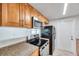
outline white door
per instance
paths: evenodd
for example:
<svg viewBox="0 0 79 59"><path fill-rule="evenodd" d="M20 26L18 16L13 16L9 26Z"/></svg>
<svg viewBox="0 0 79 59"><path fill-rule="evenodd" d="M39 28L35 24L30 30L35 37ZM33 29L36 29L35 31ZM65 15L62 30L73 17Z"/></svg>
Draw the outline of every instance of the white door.
<svg viewBox="0 0 79 59"><path fill-rule="evenodd" d="M60 32L58 33L59 37L57 40L59 40L60 44L59 42L60 49L62 49L67 50L72 52L73 50L73 43L74 37L73 39L74 27L74 21L72 20L62 20L58 22L58 29L56 29Z"/></svg>

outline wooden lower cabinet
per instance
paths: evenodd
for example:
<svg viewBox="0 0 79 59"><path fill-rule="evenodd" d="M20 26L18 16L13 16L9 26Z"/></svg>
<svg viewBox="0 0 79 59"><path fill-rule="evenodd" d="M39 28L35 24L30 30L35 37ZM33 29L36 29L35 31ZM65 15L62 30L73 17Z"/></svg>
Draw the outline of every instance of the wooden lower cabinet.
<svg viewBox="0 0 79 59"><path fill-rule="evenodd" d="M76 48L77 56L79 56L79 39L76 39Z"/></svg>
<svg viewBox="0 0 79 59"><path fill-rule="evenodd" d="M39 56L39 49L38 48L34 50L32 54L32 56Z"/></svg>

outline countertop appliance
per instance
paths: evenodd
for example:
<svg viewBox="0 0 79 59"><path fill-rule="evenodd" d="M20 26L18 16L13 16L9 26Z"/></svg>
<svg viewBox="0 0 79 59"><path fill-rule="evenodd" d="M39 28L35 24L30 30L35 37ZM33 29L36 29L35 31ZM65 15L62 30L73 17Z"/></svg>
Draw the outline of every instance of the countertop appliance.
<svg viewBox="0 0 79 59"><path fill-rule="evenodd" d="M41 33L41 37L44 38L50 39L49 40L49 54L52 55L53 55L53 51L55 48L55 40L56 34L56 30L54 26L46 26L42 27Z"/></svg>
<svg viewBox="0 0 79 59"><path fill-rule="evenodd" d="M39 37L35 36L34 38L27 41L29 43L38 47L39 47L40 50L39 53L40 51L39 56L45 56L49 54L49 49L48 52L46 48L48 47L48 40L40 39ZM40 42L40 43L39 44L39 42Z"/></svg>

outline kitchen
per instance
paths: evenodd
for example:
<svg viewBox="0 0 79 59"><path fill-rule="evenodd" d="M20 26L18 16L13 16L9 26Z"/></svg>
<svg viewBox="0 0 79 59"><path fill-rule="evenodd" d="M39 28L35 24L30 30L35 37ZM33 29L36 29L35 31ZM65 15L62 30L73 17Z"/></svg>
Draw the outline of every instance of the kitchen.
<svg viewBox="0 0 79 59"><path fill-rule="evenodd" d="M43 30L43 28L42 27L48 24L48 22L49 22L47 18L36 9L33 7L28 3L22 3L24 4L20 3L1 3L0 5L0 9L1 13L0 14L1 14L0 19L1 17L0 24L0 32L1 30L0 35L1 33L0 38L1 38L0 41L0 55L3 56L39 56L48 55L50 54L51 56L53 51L51 49L52 49L52 45L51 44L52 44L51 40L52 42L51 38L49 41L49 37L47 38L42 38L41 35L41 29ZM51 47L51 48L49 51L49 47ZM51 43L50 45L49 42L51 42ZM52 32L52 29L51 30Z"/></svg>
<svg viewBox="0 0 79 59"><path fill-rule="evenodd" d="M33 3L0 3L0 56L61 56L65 55L68 56L75 56L77 55L79 50L78 49L78 43L77 39L79 39L79 27L78 29L79 20L78 22L79 17L78 13L79 13L78 11L76 12L73 10L79 10L76 6L78 6L79 4L65 3L44 3L46 4L42 3L35 3L37 4ZM66 9L67 7L67 11L65 13L64 11L64 9ZM62 12L64 12L64 13L62 15ZM74 6L76 7L73 7Z"/></svg>

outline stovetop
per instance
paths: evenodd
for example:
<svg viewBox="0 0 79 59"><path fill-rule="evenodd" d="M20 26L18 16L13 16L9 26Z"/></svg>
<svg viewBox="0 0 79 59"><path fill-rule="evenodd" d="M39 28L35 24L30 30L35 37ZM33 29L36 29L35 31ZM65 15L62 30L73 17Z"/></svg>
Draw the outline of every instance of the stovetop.
<svg viewBox="0 0 79 59"><path fill-rule="evenodd" d="M27 42L36 46L40 47L44 45L48 40L41 39L37 38L34 38L27 41Z"/></svg>

